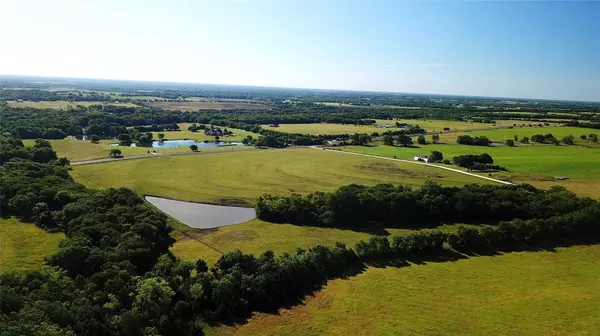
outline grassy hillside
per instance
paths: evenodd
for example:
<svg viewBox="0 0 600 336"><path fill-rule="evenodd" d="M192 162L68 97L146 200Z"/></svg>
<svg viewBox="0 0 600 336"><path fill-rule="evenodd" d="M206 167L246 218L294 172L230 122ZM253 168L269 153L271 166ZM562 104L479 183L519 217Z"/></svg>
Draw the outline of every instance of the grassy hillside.
<svg viewBox="0 0 600 336"><path fill-rule="evenodd" d="M486 257L475 257L454 262L424 264L401 268L371 268L358 276L333 281L303 304L273 315L259 313L246 324L209 330L208 335L332 335L519 335L595 335L600 328L600 272L597 261L600 256L600 245L562 248L552 252L525 252Z"/></svg>
<svg viewBox="0 0 600 336"><path fill-rule="evenodd" d="M48 233L32 224L19 222L17 219L0 219L0 272L33 270L42 266L44 262L44 257L52 255L58 248L58 244L64 237L64 233Z"/></svg>
<svg viewBox="0 0 600 336"><path fill-rule="evenodd" d="M92 188L117 187L128 187L143 195L161 196L174 199L221 204L242 203L250 204L261 195L266 193L284 195L292 193L307 193L317 191L331 191L343 185L352 183L373 185L379 183L392 183L418 186L429 180L435 181L448 185L462 185L466 183L486 183L487 181L457 173L412 164L388 162L383 160L367 158L305 148L301 149L267 150L232 153L217 153L206 155L200 155L161 157L148 160L136 160L79 166L74 167L71 173L76 180Z"/></svg>

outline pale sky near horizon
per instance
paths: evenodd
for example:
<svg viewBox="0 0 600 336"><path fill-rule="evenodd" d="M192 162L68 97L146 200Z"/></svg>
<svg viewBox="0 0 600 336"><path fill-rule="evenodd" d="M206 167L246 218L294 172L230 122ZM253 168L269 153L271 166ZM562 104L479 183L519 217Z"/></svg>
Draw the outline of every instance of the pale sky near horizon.
<svg viewBox="0 0 600 336"><path fill-rule="evenodd" d="M88 0L0 0L0 74L10 74L270 86L535 98L600 101L600 2L539 2L375 1L275 1L109 0L104 1Z"/></svg>

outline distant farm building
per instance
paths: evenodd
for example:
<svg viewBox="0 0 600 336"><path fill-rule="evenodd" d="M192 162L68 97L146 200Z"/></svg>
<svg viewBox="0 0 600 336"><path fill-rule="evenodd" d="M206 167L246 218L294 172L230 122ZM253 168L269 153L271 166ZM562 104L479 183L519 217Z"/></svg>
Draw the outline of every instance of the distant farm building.
<svg viewBox="0 0 600 336"><path fill-rule="evenodd" d="M569 179L568 177L564 176L555 176L554 179L557 180L565 180Z"/></svg>
<svg viewBox="0 0 600 336"><path fill-rule="evenodd" d="M415 156L414 159L416 161L428 162L429 158L427 157L423 157Z"/></svg>
<svg viewBox="0 0 600 336"><path fill-rule="evenodd" d="M272 123L267 126L271 127L279 127L279 124L277 123Z"/></svg>

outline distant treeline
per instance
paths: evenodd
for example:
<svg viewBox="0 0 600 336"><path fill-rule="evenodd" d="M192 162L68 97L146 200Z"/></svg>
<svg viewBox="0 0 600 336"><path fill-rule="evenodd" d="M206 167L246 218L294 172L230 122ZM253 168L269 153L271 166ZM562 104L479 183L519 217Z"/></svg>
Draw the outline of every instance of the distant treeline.
<svg viewBox="0 0 600 336"><path fill-rule="evenodd" d="M131 96L147 95L164 99L184 99L194 97L259 100L274 105L292 103L314 104L331 103L335 108L350 106L363 109L387 107L391 106L396 108L458 110L470 115L483 112L496 113L514 113L523 116L522 112L543 114L548 112L569 114L574 113L600 113L600 104L589 102L574 102L543 100L476 97L380 92L339 91L307 89L295 89L182 83L160 83L125 81L82 79L70 79L10 77L5 76L0 79L0 100L24 99L29 100L96 100L117 99L124 100Z"/></svg>
<svg viewBox="0 0 600 336"><path fill-rule="evenodd" d="M286 145L316 145L323 144L325 140L340 138L348 138L351 134L319 135L278 133L275 129L263 129L260 125L276 123L318 123L322 122L346 124L365 125L374 123L376 119L417 119L426 118L435 119L492 122L485 117L491 115L487 112L467 113L459 109L446 109L424 108L416 110L392 108L374 108L338 107L309 103L276 103L271 111L237 110L201 110L197 112L165 111L158 108L144 106L132 107L94 105L66 110L23 108L12 108L4 103L0 103L0 133L24 139L61 139L69 135L79 137L85 134L111 139L117 138L120 134L153 130L165 131L175 129L172 125L183 122L190 123L210 124L230 128L242 129L268 137L258 143L271 147L280 147ZM426 131L418 126L418 119L414 125L408 125L407 129L398 131L386 130L382 131L393 135L422 133ZM379 136L373 132L372 136Z"/></svg>

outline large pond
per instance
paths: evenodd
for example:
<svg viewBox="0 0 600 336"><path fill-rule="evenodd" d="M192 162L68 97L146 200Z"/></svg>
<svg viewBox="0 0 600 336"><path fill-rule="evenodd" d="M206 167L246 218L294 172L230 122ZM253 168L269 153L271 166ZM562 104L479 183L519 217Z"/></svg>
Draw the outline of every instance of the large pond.
<svg viewBox="0 0 600 336"><path fill-rule="evenodd" d="M245 222L250 220L256 218L256 213L254 208L250 208L223 206L212 205L188 202L172 200L158 197L148 196L145 199L159 209L169 215L175 218L188 226L196 228L212 228Z"/></svg>

